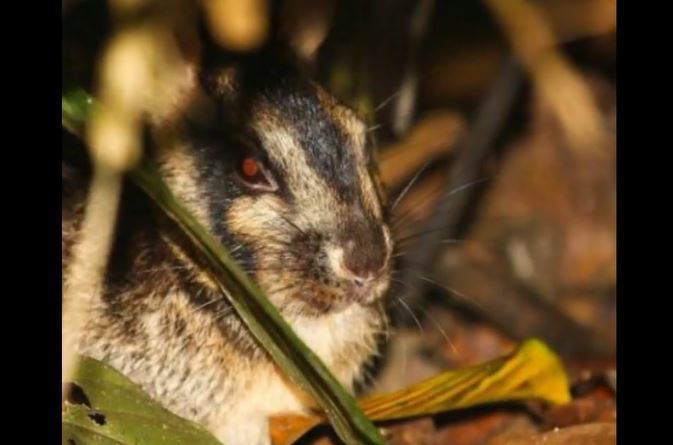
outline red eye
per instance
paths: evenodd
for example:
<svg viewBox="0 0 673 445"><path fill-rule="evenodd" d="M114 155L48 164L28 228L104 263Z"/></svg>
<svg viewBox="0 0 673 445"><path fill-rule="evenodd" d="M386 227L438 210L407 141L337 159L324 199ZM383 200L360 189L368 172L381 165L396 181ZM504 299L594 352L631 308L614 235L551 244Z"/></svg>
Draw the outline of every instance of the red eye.
<svg viewBox="0 0 673 445"><path fill-rule="evenodd" d="M247 157L243 159L241 166L241 171L243 175L246 179L252 179L260 173L260 169L258 164L256 160L250 157Z"/></svg>
<svg viewBox="0 0 673 445"><path fill-rule="evenodd" d="M264 167L262 163L255 158L250 156L246 156L240 161L239 170L240 177L247 186L253 189L263 191L276 191L278 187L275 181L268 170Z"/></svg>

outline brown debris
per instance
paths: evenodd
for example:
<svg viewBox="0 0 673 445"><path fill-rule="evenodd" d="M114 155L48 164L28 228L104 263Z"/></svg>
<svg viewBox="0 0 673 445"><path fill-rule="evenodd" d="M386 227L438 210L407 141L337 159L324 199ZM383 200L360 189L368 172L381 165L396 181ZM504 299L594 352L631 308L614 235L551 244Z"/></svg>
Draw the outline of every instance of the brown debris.
<svg viewBox="0 0 673 445"><path fill-rule="evenodd" d="M487 445L576 445L580 444L585 445L612 445L616 443L616 428L614 423L593 423L592 424L580 425L556 430L541 434L525 435L515 435L500 437L488 442Z"/></svg>

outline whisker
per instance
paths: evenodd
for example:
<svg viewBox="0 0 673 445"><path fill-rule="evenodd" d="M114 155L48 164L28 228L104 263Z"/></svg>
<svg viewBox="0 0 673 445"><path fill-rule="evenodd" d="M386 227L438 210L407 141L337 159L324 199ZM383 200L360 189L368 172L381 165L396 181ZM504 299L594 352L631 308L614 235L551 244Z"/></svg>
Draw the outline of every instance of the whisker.
<svg viewBox="0 0 673 445"><path fill-rule="evenodd" d="M152 267L143 269L139 269L134 272L141 274L156 272L164 272L182 270L187 270L191 269L191 266L164 266Z"/></svg>
<svg viewBox="0 0 673 445"><path fill-rule="evenodd" d="M374 114L382 109L398 96L401 94L402 88L400 88L395 92L382 101L374 110Z"/></svg>
<svg viewBox="0 0 673 445"><path fill-rule="evenodd" d="M481 303L475 299L464 294L451 287L442 284L428 277L419 274L418 277L420 279L436 286L441 289L454 294L458 296L464 300L469 302L477 306L481 309L485 311L485 309Z"/></svg>
<svg viewBox="0 0 673 445"><path fill-rule="evenodd" d="M447 228L443 227L438 227L440 228L435 228L426 230L409 235L402 238L396 241L399 245L407 241L432 233L445 230Z"/></svg>
<svg viewBox="0 0 673 445"><path fill-rule="evenodd" d="M426 161L419 169L418 171L407 184L395 200L391 207L391 211L393 211L399 203L401 201L411 188L417 181L425 170L430 165L430 161Z"/></svg>
<svg viewBox="0 0 673 445"><path fill-rule="evenodd" d="M443 244L450 244L448 245L457 244L474 243L474 241L467 240L463 239L443 239L439 241L439 242ZM403 251L392 255L391 258L403 258L407 257L410 253L409 251ZM395 241L399 243L401 241ZM403 260L406 261L410 261L408 260Z"/></svg>
<svg viewBox="0 0 673 445"><path fill-rule="evenodd" d="M458 350L454 343L450 339L448 335L438 321L434 318L430 312L426 310L419 304L417 304L416 307L423 312L426 316L433 324L437 329L443 337L457 357L462 357L462 354Z"/></svg>
<svg viewBox="0 0 673 445"><path fill-rule="evenodd" d="M441 184L430 191L427 195L420 199L410 207L402 214L393 216L393 220L392 227L398 229L399 229L400 223L410 216L413 211L426 203L433 198L436 199L448 198L455 194L459 193L477 185L490 180L492 178L481 178L455 188L447 192L446 194L437 196L436 192L440 190L445 185Z"/></svg>
<svg viewBox="0 0 673 445"><path fill-rule="evenodd" d="M251 276L258 272L302 272L306 269L300 268L294 268L283 266L278 266L276 267L266 267L262 268L254 267L243 269L247 274Z"/></svg>
<svg viewBox="0 0 673 445"><path fill-rule="evenodd" d="M266 292L268 294L272 294L282 292L291 289L300 287L300 285L295 283L296 284L287 285L287 286L274 289L272 289Z"/></svg>
<svg viewBox="0 0 673 445"><path fill-rule="evenodd" d="M216 302L221 301L222 301L222 296L217 296L217 297L204 303L200 305L199 305L192 310L191 313L194 313ZM196 293L195 298L197 298L198 299L201 294L207 289L203 288L202 288Z"/></svg>
<svg viewBox="0 0 673 445"><path fill-rule="evenodd" d="M391 281L396 283L400 284L408 289L410 288L408 284L401 280L397 279L391 277Z"/></svg>
<svg viewBox="0 0 673 445"><path fill-rule="evenodd" d="M296 229L300 234L305 235L306 235L306 232L303 230L293 222L286 217L282 215L279 215L279 217L292 227Z"/></svg>
<svg viewBox="0 0 673 445"><path fill-rule="evenodd" d="M227 300L225 295L224 299L221 296L220 300L226 301L229 305L228 307L215 313L215 317L214 320L216 321L222 318L230 313L230 312L236 308ZM265 292L265 296L271 294L288 290L294 288L299 287L297 284L293 284L277 289L273 289Z"/></svg>
<svg viewBox="0 0 673 445"><path fill-rule="evenodd" d="M440 184L427 192L415 202L411 205L403 212L397 215L392 215L392 228L398 229L401 223L403 222L412 215L414 211L427 203L433 199L439 199L439 193L444 186L444 184Z"/></svg>
<svg viewBox="0 0 673 445"><path fill-rule="evenodd" d="M226 316L234 310L234 306L230 306L216 313L214 318L213 321L218 321Z"/></svg>
<svg viewBox="0 0 673 445"><path fill-rule="evenodd" d="M217 302L222 301L222 297L218 297L218 298L213 299L203 304L196 307L192 310L192 313L196 312L203 309L208 306L212 304Z"/></svg>
<svg viewBox="0 0 673 445"><path fill-rule="evenodd" d="M451 190L445 196L445 197L449 197L456 193L458 193L476 185L489 181L491 178L486 177L488 178L483 178L477 179L468 183Z"/></svg>
<svg viewBox="0 0 673 445"><path fill-rule="evenodd" d="M462 244L467 243L472 241L457 239L443 239L439 241L439 242L443 244Z"/></svg>
<svg viewBox="0 0 673 445"><path fill-rule="evenodd" d="M397 300L409 313L416 324L423 335L425 335L425 331L422 326L422 325L419 320L411 309L401 296L398 296Z"/></svg>

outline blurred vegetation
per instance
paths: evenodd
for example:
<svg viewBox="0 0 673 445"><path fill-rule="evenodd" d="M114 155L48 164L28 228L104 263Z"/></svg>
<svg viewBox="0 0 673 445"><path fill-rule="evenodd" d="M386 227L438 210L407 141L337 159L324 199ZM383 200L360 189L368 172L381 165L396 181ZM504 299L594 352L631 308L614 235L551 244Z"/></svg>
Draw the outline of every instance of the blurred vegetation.
<svg viewBox="0 0 673 445"><path fill-rule="evenodd" d="M249 13L269 14L266 23L282 28L322 83L358 111L370 127L369 134L380 155L382 175L390 191L399 248L400 285L390 293L395 331L370 386L378 392L400 389L448 368L469 366L508 353L516 343L530 336L540 337L560 353L570 376L575 399L567 408L538 411L534 405L523 411L506 406L466 413L463 417L427 417L386 427L385 438L391 443L507 444L506 437L516 435L521 444L533 443L548 429L586 423L597 424L605 443L614 443L615 377L615 57L615 2L607 0L457 0L452 2L397 0L290 1L269 3ZM124 29L112 3L90 0L63 3L63 92L78 88L99 91L100 59L114 30ZM255 45L256 25L241 28L250 35L234 45ZM575 443L587 443L583 430L566 428Z"/></svg>

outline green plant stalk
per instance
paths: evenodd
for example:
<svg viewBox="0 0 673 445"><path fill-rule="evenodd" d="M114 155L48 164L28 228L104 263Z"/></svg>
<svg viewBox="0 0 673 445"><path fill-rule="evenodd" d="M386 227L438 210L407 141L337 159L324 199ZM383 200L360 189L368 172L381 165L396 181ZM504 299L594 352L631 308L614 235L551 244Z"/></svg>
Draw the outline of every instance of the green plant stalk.
<svg viewBox="0 0 673 445"><path fill-rule="evenodd" d="M176 199L162 180L156 166L146 157L131 173L131 178L140 187L177 223L202 253L210 266L211 275L219 284L223 292L250 331L270 355L274 361L295 383L312 396L322 408L339 436L346 444L361 445L376 445L385 443L377 429L358 407L355 401L341 386L322 362L303 342L294 332L257 286L236 263L221 244L205 229L195 219ZM76 134L80 134L92 102L91 97L80 91L64 96L62 103L62 121L65 127Z"/></svg>

